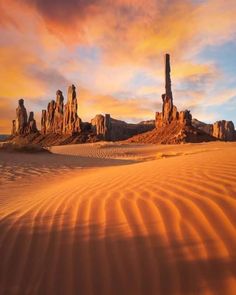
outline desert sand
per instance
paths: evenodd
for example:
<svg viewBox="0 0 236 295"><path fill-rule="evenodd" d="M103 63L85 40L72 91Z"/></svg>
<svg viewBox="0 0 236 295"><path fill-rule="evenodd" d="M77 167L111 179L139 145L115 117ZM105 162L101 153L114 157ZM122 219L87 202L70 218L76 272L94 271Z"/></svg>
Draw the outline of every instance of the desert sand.
<svg viewBox="0 0 236 295"><path fill-rule="evenodd" d="M212 143L174 145L142 145L123 143L103 143L61 146L51 148L51 154L0 153L0 261L0 294L232 294L236 293L236 143L210 142Z"/></svg>

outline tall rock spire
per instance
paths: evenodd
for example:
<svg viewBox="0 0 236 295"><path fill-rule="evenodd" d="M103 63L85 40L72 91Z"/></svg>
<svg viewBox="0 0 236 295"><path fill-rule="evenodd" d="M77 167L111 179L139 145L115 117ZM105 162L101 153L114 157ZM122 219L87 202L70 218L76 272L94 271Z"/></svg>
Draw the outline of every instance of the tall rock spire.
<svg viewBox="0 0 236 295"><path fill-rule="evenodd" d="M173 100L171 86L171 79L170 72L171 74L170 60L170 56L171 55L167 54L165 56L165 86L166 94L165 92L166 97L170 98L171 100L172 102Z"/></svg>
<svg viewBox="0 0 236 295"><path fill-rule="evenodd" d="M170 56L169 54L165 54L165 94L162 95L162 112L157 112L156 115L155 124L157 128L164 127L172 123L173 122L179 123L183 125L191 125L192 116L188 110L183 111L179 113L176 107L173 103L173 99L171 87L171 75Z"/></svg>

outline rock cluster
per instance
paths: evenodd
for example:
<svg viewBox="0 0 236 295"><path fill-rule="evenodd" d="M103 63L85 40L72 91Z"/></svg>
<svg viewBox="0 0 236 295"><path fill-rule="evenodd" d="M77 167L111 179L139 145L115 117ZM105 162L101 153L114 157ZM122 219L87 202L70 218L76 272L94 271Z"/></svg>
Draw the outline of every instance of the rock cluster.
<svg viewBox="0 0 236 295"><path fill-rule="evenodd" d="M226 141L233 141L235 138L235 132L234 125L232 121L228 121L222 120L214 123L213 126L212 135L217 138Z"/></svg>
<svg viewBox="0 0 236 295"><path fill-rule="evenodd" d="M217 139L219 139L225 141L232 141L236 139L236 132L234 128L234 125L232 121L227 121L223 120L215 122L214 124L207 124L203 122L196 120L198 119L193 119L192 123L194 127L195 127L201 130Z"/></svg>
<svg viewBox="0 0 236 295"><path fill-rule="evenodd" d="M41 121L41 134L52 134L50 133L59 134L64 134L73 135L81 131L81 120L78 116L77 112L78 106L76 94L76 89L74 85L70 85L68 89L68 99L66 104L64 106L64 98L61 90L57 90L56 95L56 100L53 100L48 103L47 110L42 110Z"/></svg>
<svg viewBox="0 0 236 295"><path fill-rule="evenodd" d="M41 119L41 134L38 132L33 112L30 112L28 118L23 98L19 100L19 104L16 110L16 120L12 120L12 135L17 135L22 136L30 134L29 141L33 141L48 144L63 144L75 142L92 142L100 140L113 140L111 141L124 140L130 138L131 142L164 143L197 142L214 140L218 139L228 141L235 140L236 136L233 122L224 120L211 124L206 124L195 119L192 120L192 116L189 110L179 111L173 102L173 98L171 86L171 77L170 54L165 54L165 94L162 95L162 112L156 112L155 120L145 121L135 124L129 124L125 122L111 118L110 114L97 114L91 121L91 123L86 122L82 122L78 115L78 104L76 92L76 87L72 85L68 87L67 101L65 104L62 90L57 90L55 100L51 100L48 104L47 109L42 110Z"/></svg>
<svg viewBox="0 0 236 295"><path fill-rule="evenodd" d="M29 117L28 119L27 111L24 105L24 100L22 99L21 98L18 102L18 106L16 110L16 120L13 120L12 123L12 135L24 135L38 132L36 124L36 120L34 118L34 113L32 112L29 113Z"/></svg>
<svg viewBox="0 0 236 295"><path fill-rule="evenodd" d="M170 55L166 53L165 58L165 94L162 95L162 101L163 103L162 108L162 112L156 112L156 116L155 121L156 128L164 127L168 125L172 122L175 121L180 124L184 126L191 126L192 117L190 113L191 112L187 110L179 112L178 112L177 108L173 103L173 99L171 87L171 79L170 75L171 71L170 62Z"/></svg>

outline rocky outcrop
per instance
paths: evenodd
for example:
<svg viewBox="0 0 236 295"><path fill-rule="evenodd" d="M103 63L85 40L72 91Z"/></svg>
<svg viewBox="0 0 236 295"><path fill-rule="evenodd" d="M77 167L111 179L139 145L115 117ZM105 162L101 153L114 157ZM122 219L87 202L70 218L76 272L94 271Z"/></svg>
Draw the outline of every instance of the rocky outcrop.
<svg viewBox="0 0 236 295"><path fill-rule="evenodd" d="M17 131L16 133L16 120L12 120L12 124L11 135L16 135Z"/></svg>
<svg viewBox="0 0 236 295"><path fill-rule="evenodd" d="M100 138L104 140L110 140L111 138L112 126L110 114L105 114L105 116L98 114L91 120L91 124L93 129Z"/></svg>
<svg viewBox="0 0 236 295"><path fill-rule="evenodd" d="M105 130L105 124L104 126L105 119L103 115L99 114L95 116L91 121L91 125L92 125L94 130L98 136L104 136Z"/></svg>
<svg viewBox="0 0 236 295"><path fill-rule="evenodd" d="M192 120L192 116L189 110L179 112L173 101L173 97L171 85L171 77L170 54L165 54L165 94L162 95L162 108L161 112L156 112L155 120L144 121L137 124L130 124L123 121L111 118L110 114L101 115L101 114L95 116L90 123L86 122L82 122L78 115L78 105L76 91L76 87L72 85L68 87L67 101L65 105L62 90L57 90L55 99L49 102L46 110L42 110L41 121L41 131L39 135L33 113L31 111L28 118L23 99L19 100L19 105L16 111L16 120L12 120L12 135L26 137L29 142L40 142L48 145L55 144L63 144L75 142L93 142L99 140L109 140L113 141L124 140L131 138L131 142L166 143L199 142L219 139L228 141L236 139L233 122L229 121L219 121L214 124L206 124L196 120ZM137 136L134 138L130 137Z"/></svg>
<svg viewBox="0 0 236 295"><path fill-rule="evenodd" d="M192 126L192 116L189 110L182 111L178 111L176 106L173 103L173 97L171 87L171 79L170 74L171 70L170 63L170 58L169 54L166 54L165 59L165 94L162 95L162 112L157 112L155 119L155 126L156 128L148 132L142 133L144 134L139 134L127 140L130 142L143 143L168 144L175 144L189 142L195 142L210 141L215 139L212 136Z"/></svg>
<svg viewBox="0 0 236 295"><path fill-rule="evenodd" d="M111 137L112 127L110 114L105 114L104 123L104 139L109 141L110 139L111 141Z"/></svg>
<svg viewBox="0 0 236 295"><path fill-rule="evenodd" d="M78 116L77 111L77 100L75 86L73 85L68 87L68 99L66 104L64 106L64 99L63 94L61 90L57 90L56 95L56 101L52 100L48 105L47 110L42 110L41 121L41 134L61 134L72 135L77 134L81 132L81 120Z"/></svg>
<svg viewBox="0 0 236 295"><path fill-rule="evenodd" d="M178 112L177 108L173 103L173 99L171 87L171 79L170 72L171 74L170 59L170 55L166 53L165 58L165 94L162 95L162 112L156 112L155 123L156 128L160 128L164 127L168 125L172 122L175 121L175 122L183 125L184 126L191 126L192 117L190 113L191 112L187 110L179 112Z"/></svg>
<svg viewBox="0 0 236 295"><path fill-rule="evenodd" d="M32 112L29 113L28 128L27 133L29 134L33 133L37 133L38 132L37 128L36 121L34 118L34 113Z"/></svg>
<svg viewBox="0 0 236 295"><path fill-rule="evenodd" d="M220 120L222 121L218 121L213 124L213 128L212 135L217 138L221 140L228 141L233 141L235 138L235 132L234 125L232 121Z"/></svg>
<svg viewBox="0 0 236 295"><path fill-rule="evenodd" d="M56 104L54 100L51 100L48 104L47 108L46 119L46 133L53 133L54 129L54 118L55 118L54 116L55 112Z"/></svg>
<svg viewBox="0 0 236 295"><path fill-rule="evenodd" d="M23 135L27 133L28 118L26 109L24 105L24 100L22 99L21 98L18 102L18 106L16 110L16 123L17 121L16 134L19 135Z"/></svg>
<svg viewBox="0 0 236 295"><path fill-rule="evenodd" d="M225 141L231 141L236 140L236 133L233 122L231 121L226 121L224 120L218 121L213 124L207 124L203 122L196 120L198 119L193 119L192 123L194 127L195 127L201 130L217 139Z"/></svg>
<svg viewBox="0 0 236 295"><path fill-rule="evenodd" d="M64 114L63 127L63 134L73 134L81 132L81 120L78 116L77 111L78 103L77 105L76 89L74 85L70 85L68 89L68 100L66 105L65 106Z"/></svg>
<svg viewBox="0 0 236 295"><path fill-rule="evenodd" d="M64 111L64 98L61 90L57 90L56 95L56 101L55 106L54 117L53 132L57 134L61 134L63 133L63 129Z"/></svg>
<svg viewBox="0 0 236 295"><path fill-rule="evenodd" d="M47 130L47 112L46 110L42 110L41 119L41 134L45 135Z"/></svg>
<svg viewBox="0 0 236 295"><path fill-rule="evenodd" d="M198 129L203 131L208 134L212 135L213 131L213 126L212 124L208 124L198 120L194 118L193 120L192 118L192 126L193 126Z"/></svg>

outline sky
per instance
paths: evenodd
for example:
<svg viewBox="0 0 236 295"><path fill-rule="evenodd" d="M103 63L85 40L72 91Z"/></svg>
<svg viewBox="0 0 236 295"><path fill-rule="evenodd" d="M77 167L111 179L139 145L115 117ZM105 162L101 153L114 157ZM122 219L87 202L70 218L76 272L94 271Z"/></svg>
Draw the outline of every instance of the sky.
<svg viewBox="0 0 236 295"><path fill-rule="evenodd" d="M193 117L208 123L222 119L231 120L236 123L236 0L77 0L7 0L0 0L0 133L9 133L11 128L11 120L15 118L15 111L18 99L24 98L27 110L35 112L39 129L40 114L50 100L55 99L57 89L62 90L66 101L68 86L73 83L77 87L78 105L78 113L83 121L90 121L96 114L110 113L112 117L130 122L137 122L148 119L154 119L155 112L161 110L161 95L164 91L164 54L168 52L171 56L172 90L175 104L179 110L190 109Z"/></svg>

